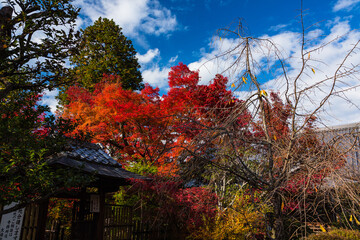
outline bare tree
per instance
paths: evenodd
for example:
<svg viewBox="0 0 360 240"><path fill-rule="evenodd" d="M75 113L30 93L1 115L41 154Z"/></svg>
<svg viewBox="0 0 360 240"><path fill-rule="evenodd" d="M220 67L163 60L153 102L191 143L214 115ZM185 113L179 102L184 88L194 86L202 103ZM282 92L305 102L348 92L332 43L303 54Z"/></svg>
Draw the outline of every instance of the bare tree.
<svg viewBox="0 0 360 240"><path fill-rule="evenodd" d="M236 43L213 59L228 63L226 71L232 74L231 79L238 90L246 90L248 94L243 100L237 103L229 115L216 121L210 128L198 123L202 130L189 145L184 146L183 158L191 156L195 161L187 161L188 172L194 176L210 164L212 170L226 172L226 176L231 176L233 182L247 184L254 189L259 189L264 192L264 200L273 208L271 213L273 232L268 235L276 239L290 239L292 234L307 237L307 226L311 223L330 223L338 217L335 212L341 209L344 217L350 212L354 215L359 212L359 192L356 188L357 180L348 178L349 169L346 162L349 151L354 151L355 142L351 143L348 148L340 147L337 140L338 136L332 136L333 140L325 140L315 127L324 125L318 115L326 110L326 106L335 96L347 99L346 92L352 88L342 84L348 78L359 80L359 63L349 62L350 57L356 53L360 40L356 42L340 61L335 71L327 73L324 78L313 81L306 81L316 70L311 55L330 44L333 39L315 48L309 48L306 33L309 29L304 26L302 10L300 14L301 31L298 69L289 69L288 59L284 58L277 45L269 38L258 38L245 35L241 21L235 30L227 28L219 31L220 38L230 38ZM265 91L261 78L269 77L271 73L275 73L277 83L281 88L282 92L278 94ZM245 124L238 118L246 112L252 116ZM222 180L227 182L224 174ZM215 106L213 111L219 111ZM319 63L327 63L315 60Z"/></svg>

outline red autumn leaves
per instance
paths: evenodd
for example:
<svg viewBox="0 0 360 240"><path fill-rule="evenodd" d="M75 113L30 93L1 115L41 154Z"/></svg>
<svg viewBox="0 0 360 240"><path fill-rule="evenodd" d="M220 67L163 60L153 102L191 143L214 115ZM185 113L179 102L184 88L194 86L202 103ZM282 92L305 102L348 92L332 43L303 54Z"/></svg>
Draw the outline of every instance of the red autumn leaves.
<svg viewBox="0 0 360 240"><path fill-rule="evenodd" d="M169 84L170 88L167 94L160 97L158 88L155 89L148 85L140 92L123 89L119 77L106 75L101 83L97 84L93 92L78 86L71 87L67 92L69 102L62 117L70 119L76 123L76 128L71 135L90 134L92 141L103 143L119 161L125 164L135 161L145 161L158 167L160 173L174 175L177 170L175 158L179 152L179 148L188 140L198 134L204 126L210 126L214 123L228 114L239 100L234 97L231 91L226 90L227 79L218 74L209 85L200 85L198 72L190 71L186 65L180 64L169 73Z"/></svg>

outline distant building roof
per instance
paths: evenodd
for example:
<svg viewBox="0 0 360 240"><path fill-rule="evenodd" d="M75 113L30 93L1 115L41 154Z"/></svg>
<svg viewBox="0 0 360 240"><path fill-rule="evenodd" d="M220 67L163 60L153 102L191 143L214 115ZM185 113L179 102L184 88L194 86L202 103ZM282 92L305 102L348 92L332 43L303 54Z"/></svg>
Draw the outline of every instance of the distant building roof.
<svg viewBox="0 0 360 240"><path fill-rule="evenodd" d="M350 124L347 124L328 127L321 128L317 129L318 132L324 142L331 142L337 146L339 150L345 153L348 163L351 167L356 168L360 168L360 123L354 123Z"/></svg>
<svg viewBox="0 0 360 240"><path fill-rule="evenodd" d="M357 123L346 124L333 126L320 128L316 129L319 131L326 131L343 132L341 131L347 132L355 130L359 130L360 128L360 124L359 122Z"/></svg>

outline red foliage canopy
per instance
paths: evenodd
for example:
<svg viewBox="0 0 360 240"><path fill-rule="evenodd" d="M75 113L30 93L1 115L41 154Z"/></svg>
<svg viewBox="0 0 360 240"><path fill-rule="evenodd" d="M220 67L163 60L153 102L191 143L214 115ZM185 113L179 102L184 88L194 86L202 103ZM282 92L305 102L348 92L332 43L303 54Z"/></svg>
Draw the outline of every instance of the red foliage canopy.
<svg viewBox="0 0 360 240"><path fill-rule="evenodd" d="M77 124L73 135L86 134L90 133L92 141L102 143L107 146L113 156L123 163L128 163L132 161L143 161L158 166L159 172L172 175L177 172L176 159L179 149L186 141L199 133L204 126L208 127L228 115L239 101L233 96L231 91L226 90L227 79L218 74L209 85L199 85L199 73L191 70L183 64L173 67L169 75L169 83L170 89L167 94L160 98L158 89L147 85L140 93L122 89L119 77L104 75L103 81L95 86L95 90L91 92L78 86L70 87L67 93L69 102L62 117L73 120ZM242 122L250 117L242 117Z"/></svg>

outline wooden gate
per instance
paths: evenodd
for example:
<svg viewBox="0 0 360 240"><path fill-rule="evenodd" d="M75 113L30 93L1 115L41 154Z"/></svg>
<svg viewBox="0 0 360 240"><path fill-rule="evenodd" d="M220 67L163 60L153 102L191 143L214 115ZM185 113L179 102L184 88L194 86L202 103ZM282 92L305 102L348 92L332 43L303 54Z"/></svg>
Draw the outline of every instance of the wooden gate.
<svg viewBox="0 0 360 240"><path fill-rule="evenodd" d="M173 239L177 239L167 235L169 232L160 231L160 229L152 229L149 224L145 224L140 220L134 222L133 215L133 207L129 206L110 204L105 204L104 223L104 231L103 240L156 240Z"/></svg>
<svg viewBox="0 0 360 240"><path fill-rule="evenodd" d="M92 213L90 213L88 205L82 206L81 207L81 202L74 202L71 231L71 236L72 240L95 240L96 238L96 225L98 214Z"/></svg>
<svg viewBox="0 0 360 240"><path fill-rule="evenodd" d="M121 240L131 240L132 238L133 219L132 212L132 207L119 205L109 204L105 205L104 224L104 240L114 240L112 239Z"/></svg>

